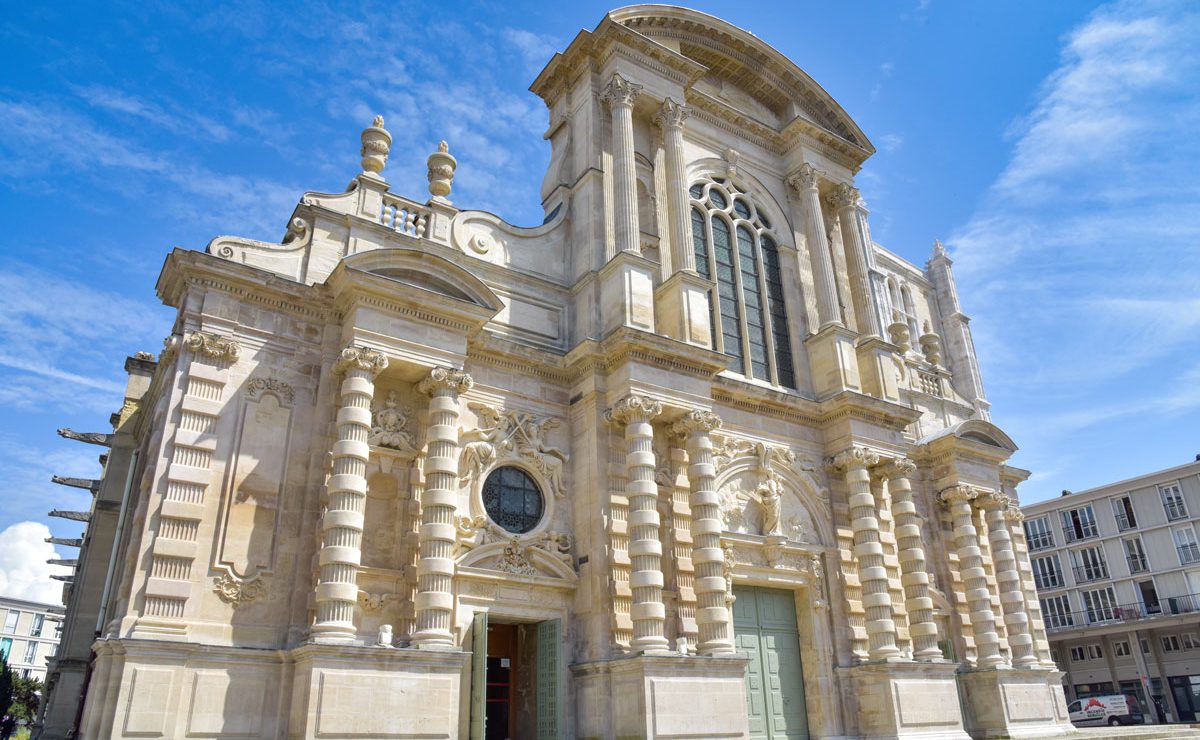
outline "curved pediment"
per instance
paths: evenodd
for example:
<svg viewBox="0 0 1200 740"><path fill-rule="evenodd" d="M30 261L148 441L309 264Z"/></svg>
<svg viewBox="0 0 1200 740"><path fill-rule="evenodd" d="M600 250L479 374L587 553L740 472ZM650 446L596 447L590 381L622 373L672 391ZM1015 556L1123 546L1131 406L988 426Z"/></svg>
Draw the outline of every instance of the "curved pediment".
<svg viewBox="0 0 1200 740"><path fill-rule="evenodd" d="M389 279L408 287L426 291L457 300L471 303L494 312L501 310L503 306L501 299L480 279L462 267L442 257L418 250L390 248L366 251L346 257L343 261L345 268L368 273Z"/></svg>
<svg viewBox="0 0 1200 740"><path fill-rule="evenodd" d="M981 419L968 419L931 435L919 441L918 445L929 444L939 439L950 437L971 441L988 445L1010 453L1017 451L1018 447L1012 439L995 424Z"/></svg>
<svg viewBox="0 0 1200 740"><path fill-rule="evenodd" d="M757 118L770 114L774 128L782 129L799 117L870 154L876 151L863 132L844 110L824 89L787 57L751 34L724 21L701 12L673 6L647 4L630 6L612 11L608 16L615 22L670 47L709 70L708 75L696 83L698 87Z"/></svg>

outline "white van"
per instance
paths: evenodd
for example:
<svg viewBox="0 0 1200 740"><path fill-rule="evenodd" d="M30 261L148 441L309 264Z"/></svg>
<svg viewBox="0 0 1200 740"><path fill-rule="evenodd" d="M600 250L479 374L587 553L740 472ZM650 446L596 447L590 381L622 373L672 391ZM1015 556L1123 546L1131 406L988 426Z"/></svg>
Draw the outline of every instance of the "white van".
<svg viewBox="0 0 1200 740"><path fill-rule="evenodd" d="M1112 726L1143 723L1141 707L1135 698L1122 695L1088 697L1074 701L1068 706L1069 718L1074 726L1108 725Z"/></svg>

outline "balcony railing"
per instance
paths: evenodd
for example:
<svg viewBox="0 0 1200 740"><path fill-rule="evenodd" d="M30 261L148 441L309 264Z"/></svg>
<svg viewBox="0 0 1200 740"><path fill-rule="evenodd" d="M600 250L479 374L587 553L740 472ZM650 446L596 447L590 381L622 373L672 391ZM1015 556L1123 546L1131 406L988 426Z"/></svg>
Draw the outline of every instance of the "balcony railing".
<svg viewBox="0 0 1200 740"><path fill-rule="evenodd" d="M1123 604L1107 607L1057 614L1043 614L1043 620L1048 632L1054 632L1098 624L1122 623L1175 615L1200 612L1200 593L1182 596L1161 598L1158 603L1147 606L1141 603Z"/></svg>
<svg viewBox="0 0 1200 740"><path fill-rule="evenodd" d="M1062 577L1056 572L1044 574L1035 573L1035 586L1038 590L1047 589L1059 588L1063 586Z"/></svg>
<svg viewBox="0 0 1200 740"><path fill-rule="evenodd" d="M1171 500L1164 501L1164 509L1168 521L1175 521L1186 518L1188 516L1185 505L1182 500Z"/></svg>
<svg viewBox="0 0 1200 740"><path fill-rule="evenodd" d="M1108 579L1109 575L1106 565L1090 566L1074 567L1073 571L1076 583L1079 584Z"/></svg>
<svg viewBox="0 0 1200 740"><path fill-rule="evenodd" d="M1149 570L1148 563L1144 556L1127 556L1127 561L1129 568L1131 574L1141 573Z"/></svg>
<svg viewBox="0 0 1200 740"><path fill-rule="evenodd" d="M1136 521L1123 512L1116 512L1115 517L1118 530L1122 532L1137 528Z"/></svg>
<svg viewBox="0 0 1200 740"><path fill-rule="evenodd" d="M1041 532L1035 533L1027 537L1027 542L1030 550L1035 551L1055 546L1053 532Z"/></svg>
<svg viewBox="0 0 1200 740"><path fill-rule="evenodd" d="M1200 545L1193 543L1177 547L1181 563L1186 564L1192 563L1200 561Z"/></svg>

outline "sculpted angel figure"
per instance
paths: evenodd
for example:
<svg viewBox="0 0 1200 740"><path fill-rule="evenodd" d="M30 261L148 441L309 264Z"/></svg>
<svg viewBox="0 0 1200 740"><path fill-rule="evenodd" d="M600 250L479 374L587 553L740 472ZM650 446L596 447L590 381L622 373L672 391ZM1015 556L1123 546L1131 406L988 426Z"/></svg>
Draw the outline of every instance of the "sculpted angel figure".
<svg viewBox="0 0 1200 740"><path fill-rule="evenodd" d="M563 468L567 458L566 453L557 447L550 446L546 443L544 435L547 430L558 426L558 421L554 419L546 419L539 423L529 419L520 425L523 439L518 448L518 454L539 460L539 466L545 475L555 497L561 497L563 493Z"/></svg>

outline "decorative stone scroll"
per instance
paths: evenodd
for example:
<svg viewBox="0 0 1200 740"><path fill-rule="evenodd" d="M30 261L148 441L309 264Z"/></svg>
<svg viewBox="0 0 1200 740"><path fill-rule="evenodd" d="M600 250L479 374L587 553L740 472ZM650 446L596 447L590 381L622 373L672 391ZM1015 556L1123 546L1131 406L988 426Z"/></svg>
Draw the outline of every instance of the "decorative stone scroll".
<svg viewBox="0 0 1200 740"><path fill-rule="evenodd" d="M379 611L390 601L396 597L391 593L369 593L365 591L360 591L358 599L360 605L364 611L369 612Z"/></svg>
<svg viewBox="0 0 1200 740"><path fill-rule="evenodd" d="M408 430L412 414L412 409L400 405L396 397L396 392L392 390L382 405L375 408L372 414L372 423L371 432L368 438L368 444L409 452L415 452L413 436Z"/></svg>
<svg viewBox="0 0 1200 740"><path fill-rule="evenodd" d="M246 382L245 391L248 400L257 401L265 394L275 394L280 400L282 405L291 407L294 403L295 392L291 385L279 379L270 377L252 377Z"/></svg>
<svg viewBox="0 0 1200 740"><path fill-rule="evenodd" d="M459 465L459 475L464 481L478 478L494 464L509 460L525 460L543 475L555 499L565 496L563 470L569 456L562 450L548 444L545 433L559 426L559 419L538 417L523 411L501 411L481 403L470 403L469 408L476 413L480 424L478 429L462 434L462 449Z"/></svg>
<svg viewBox="0 0 1200 740"><path fill-rule="evenodd" d="M234 340L207 332L197 331L188 333L184 338L183 343L184 348L196 354L219 361L236 362L240 353L240 347Z"/></svg>
<svg viewBox="0 0 1200 740"><path fill-rule="evenodd" d="M236 576L231 572L227 571L213 579L214 590L218 597L224 602L232 605L234 609L254 601L264 595L266 591L265 584L259 574L249 579L242 579Z"/></svg>

